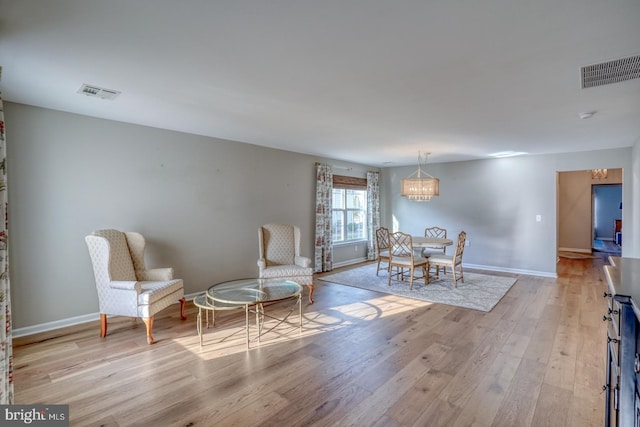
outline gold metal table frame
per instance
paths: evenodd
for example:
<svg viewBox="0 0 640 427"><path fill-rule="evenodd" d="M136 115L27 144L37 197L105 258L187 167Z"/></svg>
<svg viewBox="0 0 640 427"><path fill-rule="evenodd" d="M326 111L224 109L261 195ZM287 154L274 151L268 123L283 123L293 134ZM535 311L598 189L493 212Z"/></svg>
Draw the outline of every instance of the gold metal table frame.
<svg viewBox="0 0 640 427"><path fill-rule="evenodd" d="M250 312L256 315L256 326L258 333L256 339L259 343L262 335L271 331L285 322L290 323L288 319L298 306L299 321L298 326L302 333L302 286L295 282L278 279L242 279L219 283L210 287L206 292L195 297L193 301L198 308L197 328L201 347L203 343L202 313L204 309L207 329L209 325L209 311L212 315L212 326L215 326L215 310L232 310L244 308L245 318L246 348L250 349ZM265 313L265 308L287 300L294 300L295 302L283 318L278 318ZM276 320L276 324L265 331L264 326L265 318Z"/></svg>

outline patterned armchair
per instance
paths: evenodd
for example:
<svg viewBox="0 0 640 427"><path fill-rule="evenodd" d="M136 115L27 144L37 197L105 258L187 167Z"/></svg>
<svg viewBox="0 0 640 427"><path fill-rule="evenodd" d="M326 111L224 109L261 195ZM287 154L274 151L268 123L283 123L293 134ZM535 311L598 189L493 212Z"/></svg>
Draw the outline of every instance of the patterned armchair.
<svg viewBox="0 0 640 427"><path fill-rule="evenodd" d="M92 261L99 302L101 330L100 336L104 338L107 333L107 315L115 315L142 318L146 326L148 344L154 344L152 333L154 314L176 302L180 302L180 317L186 319L184 312L185 299L182 279L173 279L173 268L146 269L144 262L145 239L141 234L134 232L123 232L115 230L98 230L85 237Z"/></svg>
<svg viewBox="0 0 640 427"><path fill-rule="evenodd" d="M259 270L259 278L266 279L281 279L290 280L309 287L309 302L313 303L312 295L314 290L313 279L313 271L310 258L300 256L300 230L298 226L278 224L268 224L260 227L258 231L259 245L259 259L257 263Z"/></svg>

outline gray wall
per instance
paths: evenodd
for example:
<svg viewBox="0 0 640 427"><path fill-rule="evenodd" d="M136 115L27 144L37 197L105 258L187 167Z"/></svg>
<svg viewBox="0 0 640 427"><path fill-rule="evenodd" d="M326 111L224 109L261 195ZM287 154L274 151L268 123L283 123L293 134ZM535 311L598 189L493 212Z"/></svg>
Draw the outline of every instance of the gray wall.
<svg viewBox="0 0 640 427"><path fill-rule="evenodd" d="M13 326L25 333L84 320L96 319L98 307L94 280L84 236L95 229L106 227L143 232L148 241L147 263L151 267L172 266L185 282L186 293L195 293L218 281L257 274L257 226L269 222L288 222L300 225L303 237L302 255L313 257L315 166L316 160L362 171L374 168L233 142L92 118L6 102L4 103L8 150L8 172ZM633 188L640 189L640 150L637 143L634 148L552 156L539 156L428 165L428 171L441 179L441 196L428 204L409 203L398 195L399 180L415 172L415 167L383 169L381 182L382 222L389 226L395 221L399 228L419 234L430 223L444 226L454 233L465 228L472 243L465 253L465 263L554 274L555 270L555 211L556 171L622 167L625 173L623 191L625 235L623 254L631 256L640 231L637 216L640 198L631 199ZM364 258L363 246L341 249L339 263ZM535 214L542 214L543 222L535 223Z"/></svg>
<svg viewBox="0 0 640 427"><path fill-rule="evenodd" d="M17 329L97 313L98 306L93 273L84 237L94 229L105 228L140 231L147 239L147 263L149 267L174 266L176 276L184 279L186 294L203 291L210 285L227 279L257 276L257 228L262 224L274 221L300 225L303 238L302 254L313 258L315 190L315 162L330 160L246 144L127 124L5 102L5 116L8 147L8 171L13 325Z"/></svg>
<svg viewBox="0 0 640 427"><path fill-rule="evenodd" d="M415 234L422 234L425 227L435 225L446 228L453 239L461 229L466 231L470 245L464 251L464 265L555 276L556 269L557 227L556 172L600 168L623 168L624 188L625 215L633 217L631 202L633 189L631 148L566 154L531 156L450 163L427 164L427 172L440 179L440 196L427 203L410 202L399 195L400 180L410 175L418 166L384 169L383 189L386 203L382 213L382 223L391 228ZM623 255L630 256L634 253L631 243L623 243ZM628 229L625 222L625 231L633 235L632 224ZM541 215L542 221L536 223L536 215Z"/></svg>

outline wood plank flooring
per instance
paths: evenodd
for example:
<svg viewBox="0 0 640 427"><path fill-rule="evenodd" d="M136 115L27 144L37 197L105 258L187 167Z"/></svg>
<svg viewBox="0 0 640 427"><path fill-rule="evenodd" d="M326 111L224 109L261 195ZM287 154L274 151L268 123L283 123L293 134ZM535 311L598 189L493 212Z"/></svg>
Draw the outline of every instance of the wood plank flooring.
<svg viewBox="0 0 640 427"><path fill-rule="evenodd" d="M601 426L604 418L605 327L602 316L606 310L603 258L583 260L560 259L558 280L522 275L500 303L489 313L411 300L317 280L313 306L305 303L303 332L284 324L245 351L243 312L218 313L215 328L205 329L204 347L200 348L195 326L196 308L189 302L186 321L180 321L177 303L155 319L154 330L155 345L147 346L144 324L124 318L110 318L108 337L99 339L99 323L95 322L14 339L15 404L69 404L71 426L531 426ZM268 309L275 314L287 308L274 306Z"/></svg>

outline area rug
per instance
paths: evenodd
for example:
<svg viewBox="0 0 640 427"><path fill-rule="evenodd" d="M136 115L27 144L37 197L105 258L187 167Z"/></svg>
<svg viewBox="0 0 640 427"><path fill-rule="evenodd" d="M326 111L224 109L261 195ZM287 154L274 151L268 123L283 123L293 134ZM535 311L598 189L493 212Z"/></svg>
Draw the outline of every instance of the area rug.
<svg viewBox="0 0 640 427"><path fill-rule="evenodd" d="M612 254L621 254L621 247L616 244L612 241L605 241L598 239L594 239L593 250L600 252L604 252Z"/></svg>
<svg viewBox="0 0 640 427"><path fill-rule="evenodd" d="M464 272L464 283L458 282L458 287L454 288L453 280L450 274L441 275L439 279L432 278L426 287L423 280L413 280L413 290L409 290L409 284L392 281L389 287L387 270L381 269L379 276L376 276L376 263L361 267L319 277L316 279L329 282L425 301L467 308L487 312L491 311L518 279L515 278Z"/></svg>

